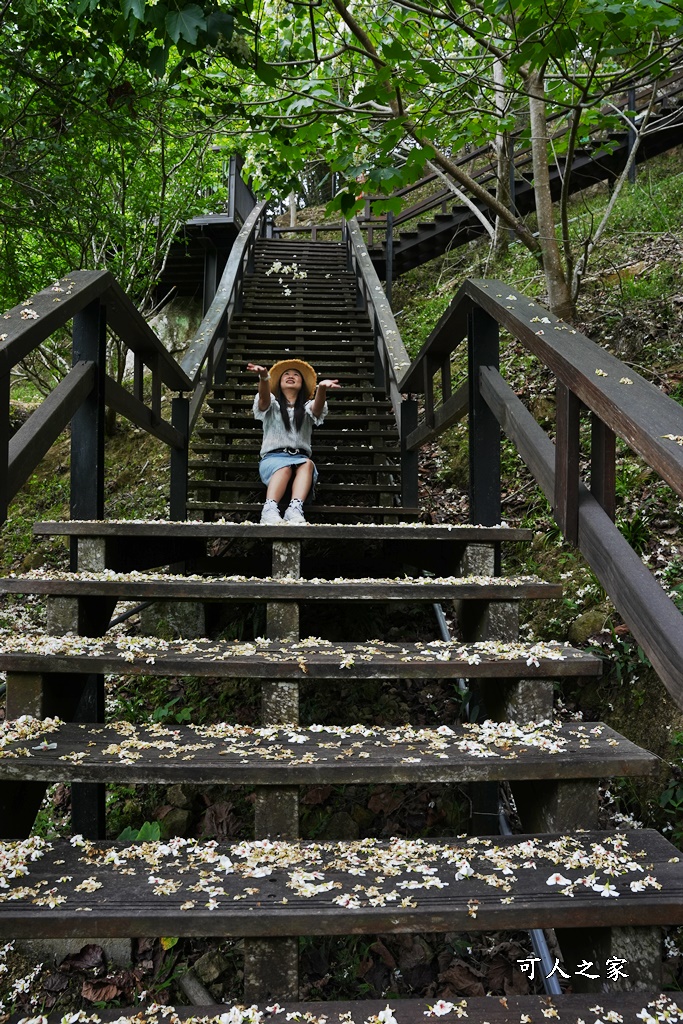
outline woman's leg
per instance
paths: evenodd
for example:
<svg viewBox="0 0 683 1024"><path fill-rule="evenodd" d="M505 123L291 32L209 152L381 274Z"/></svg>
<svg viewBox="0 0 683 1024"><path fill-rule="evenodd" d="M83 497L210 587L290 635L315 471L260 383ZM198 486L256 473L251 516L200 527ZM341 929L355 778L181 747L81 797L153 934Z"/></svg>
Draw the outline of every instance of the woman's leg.
<svg viewBox="0 0 683 1024"><path fill-rule="evenodd" d="M307 497L312 485L313 479L313 470L314 464L310 459L305 462L294 467L295 473L295 477L292 486L292 499L298 499L303 502Z"/></svg>
<svg viewBox="0 0 683 1024"><path fill-rule="evenodd" d="M285 466L273 474L267 486L266 499L278 502L282 499L292 474L292 466Z"/></svg>

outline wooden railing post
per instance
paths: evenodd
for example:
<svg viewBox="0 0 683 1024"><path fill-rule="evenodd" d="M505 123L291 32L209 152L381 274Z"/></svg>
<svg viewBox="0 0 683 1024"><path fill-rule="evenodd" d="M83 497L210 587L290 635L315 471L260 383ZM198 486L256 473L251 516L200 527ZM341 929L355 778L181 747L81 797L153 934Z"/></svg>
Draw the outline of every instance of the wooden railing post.
<svg viewBox="0 0 683 1024"><path fill-rule="evenodd" d="M616 438L614 432L608 428L598 416L591 414L591 469L590 486L591 492L613 522L616 512Z"/></svg>
<svg viewBox="0 0 683 1024"><path fill-rule="evenodd" d="M205 316L216 294L218 279L218 251L214 248L207 248L204 252L203 295L203 303L202 316Z"/></svg>
<svg viewBox="0 0 683 1024"><path fill-rule="evenodd" d="M186 520L187 514L188 476L189 424L190 402L187 397L180 395L172 399L172 426L181 433L184 439L183 449L171 448L170 519L178 521Z"/></svg>
<svg viewBox="0 0 683 1024"><path fill-rule="evenodd" d="M418 407L417 402L414 398L410 397L403 400L401 404L400 432L401 448L401 504L403 508L418 508L418 451L408 449L407 439L411 432L416 429L418 420Z"/></svg>
<svg viewBox="0 0 683 1024"><path fill-rule="evenodd" d="M102 519L104 514L104 392L106 352L106 317L105 308L98 299L93 301L73 317L73 365L81 361L89 361L95 364L95 384L91 393L72 418L71 445L71 494L70 513L72 519Z"/></svg>
<svg viewBox="0 0 683 1024"><path fill-rule="evenodd" d="M387 223L385 245L385 293L390 306L392 302L393 270L393 212L387 213Z"/></svg>
<svg viewBox="0 0 683 1024"><path fill-rule="evenodd" d="M228 332L228 316L226 312L222 320L218 330L219 337L221 337L219 354L215 364L214 377L214 384L219 385L224 385L227 377L227 354Z"/></svg>
<svg viewBox="0 0 683 1024"><path fill-rule="evenodd" d="M374 362L374 387L381 388L387 389L388 385L388 375L383 360L381 349L381 329L376 312L373 312L373 319Z"/></svg>
<svg viewBox="0 0 683 1024"><path fill-rule="evenodd" d="M574 393L564 384L558 381L556 391L556 428L554 514L557 522L568 541L574 545L578 545L579 454L579 436L580 402Z"/></svg>
<svg viewBox="0 0 683 1024"><path fill-rule="evenodd" d="M97 298L73 316L73 364L86 360L95 364L95 384L90 394L73 416L71 424L71 451L70 510L72 519L102 519L104 515L104 434L106 351L106 308ZM104 838L106 832L105 785L74 782L72 786L72 828L89 838ZM74 721L104 722L104 677L98 673L87 676ZM71 565L74 570L78 569L78 539L74 537L71 542Z"/></svg>
<svg viewBox="0 0 683 1024"><path fill-rule="evenodd" d="M487 526L498 525L501 517L500 452L500 425L484 400L480 392L479 369L483 366L499 368L499 330L497 322L481 308L475 306L468 315L469 410L470 517L472 523Z"/></svg>

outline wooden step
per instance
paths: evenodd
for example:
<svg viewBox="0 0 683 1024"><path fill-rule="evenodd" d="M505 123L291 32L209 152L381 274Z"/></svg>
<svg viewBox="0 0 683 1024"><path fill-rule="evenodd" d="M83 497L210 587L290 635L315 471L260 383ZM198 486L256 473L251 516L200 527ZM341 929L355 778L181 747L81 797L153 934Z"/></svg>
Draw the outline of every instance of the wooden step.
<svg viewBox="0 0 683 1024"><path fill-rule="evenodd" d="M591 779L653 775L660 760L600 723L539 724L519 727L511 723L457 726L449 736L434 729L417 728L315 727L254 728L223 723L201 726L135 726L126 721L103 724L42 722L37 719L26 719L6 727L0 769L0 780L94 782L129 784L172 784L270 786L281 785L285 771L288 785L338 785L409 784Z"/></svg>
<svg viewBox="0 0 683 1024"><path fill-rule="evenodd" d="M316 360L316 368L320 373L320 367L334 367L337 359L341 361L343 365L339 367L340 373L346 371L347 378L352 381L367 372L374 373L374 353L372 359L364 354L346 350L342 351L329 351L319 354L320 358ZM231 348L226 364L229 371L239 373L241 377L255 382L255 373L246 370L246 365L250 360L251 349L242 349L236 345ZM305 356L307 351L303 343L295 343L286 348L272 348L266 352L261 353L269 358L272 363L284 358L296 358Z"/></svg>
<svg viewBox="0 0 683 1024"><path fill-rule="evenodd" d="M235 393L237 397L252 402L256 393L255 374L245 372L239 377L234 377L225 383L220 385L214 384L212 391L212 400L232 400L229 396L225 398L227 392ZM341 390L334 395L335 401L347 402L357 400L361 397L370 396L373 401L382 402L388 401L385 389L369 384L363 384L353 385L345 384ZM356 375L347 374L346 379L355 381ZM338 379L342 379L341 374Z"/></svg>
<svg viewBox="0 0 683 1024"><path fill-rule="evenodd" d="M317 1024L364 1024L389 1019L397 1024L425 1024L425 1019L447 1015L449 1020L467 1018L467 1024L516 1024L520 1021L543 1024L550 1018L558 1024L575 1024L587 1021L593 1024L616 1020L625 1024L657 1024L661 1021L677 1021L683 1016L683 998L675 992L651 993L616 991L599 995L568 993L553 997L544 995L464 997L453 996L448 1000L433 998L427 1000L387 997L380 1000L309 1002L280 1001L275 1010L264 1002L249 1008L249 1019L255 1022L300 1020ZM155 1024L164 1019L196 1022L201 1019L202 1024L225 1024L226 1019L246 1020L244 1004L223 1003L200 1007L166 1006L153 1013L152 1008L116 1009L116 1018L123 1023L140 1024L145 1021ZM79 1024L101 1024L106 1010L89 1013L80 1010ZM46 1018L52 1024L60 1024L57 1015Z"/></svg>
<svg viewBox="0 0 683 1024"><path fill-rule="evenodd" d="M51 636L41 633L19 634L5 629L0 635L0 663L3 671L77 674L95 671L123 675L186 675L228 678L289 679L293 676L310 679L371 679L498 678L502 679L599 676L603 664L596 656L559 644L484 641L467 644L440 641L395 644L374 639L363 643L333 642L314 637L295 641L220 641L199 639L166 641L154 636L77 637L73 635Z"/></svg>
<svg viewBox="0 0 683 1024"><path fill-rule="evenodd" d="M598 831L570 835L482 837L434 842L427 840L359 841L351 843L289 843L261 840L232 846L181 839L129 845L118 842L47 840L38 837L0 845L0 857L16 866L0 906L0 934L4 939L96 935L100 937L138 937L150 935L244 937L415 932L475 932L537 928L606 928L632 924L683 925L683 865L678 851L657 832L642 830L628 835ZM618 892L618 898L603 899L604 885ZM595 881L585 885L584 880L595 873Z"/></svg>
<svg viewBox="0 0 683 1024"><path fill-rule="evenodd" d="M400 467L391 464L377 465L371 464L365 465L325 462L315 459L318 470L327 474L342 475L355 475L362 476L377 475L387 477L400 475ZM229 461L210 459L190 459L188 465L191 470L230 471L233 475L238 471L246 475L243 483L252 483L258 479L258 462ZM194 445L192 450L199 450Z"/></svg>
<svg viewBox="0 0 683 1024"><path fill-rule="evenodd" d="M306 541L337 540L354 542L358 540L411 542L418 541L442 541L480 543L532 541L532 530L498 526L487 527L465 524L431 525L411 522L370 526L359 524L294 526L296 525L264 526L248 523L208 523L193 521L147 520L65 520L36 522L33 527L33 534L45 536L118 537L150 537L222 539L242 538L268 540L297 539Z"/></svg>
<svg viewBox="0 0 683 1024"><path fill-rule="evenodd" d="M240 328L230 336L241 346L246 345L255 353L259 353L272 344L280 346L281 358L285 358L283 351L286 347L300 340L308 348L314 351L337 348L343 346L368 354L374 351L373 335L369 329L365 331L353 330L335 332L316 328L309 330L305 327L284 329L272 328L261 328L255 324L253 328Z"/></svg>
<svg viewBox="0 0 683 1024"><path fill-rule="evenodd" d="M374 465L374 459L379 456L389 456L398 460L400 453L397 442L394 446L389 446L388 441L382 434L368 431L348 431L326 431L315 440L313 455L313 461L325 458L339 458L346 462L350 459L369 460ZM217 452L221 450L237 455L259 455L262 438L259 432L254 429L231 430L227 428L214 427L195 429L193 437L210 442ZM362 443L369 441L374 443Z"/></svg>
<svg viewBox="0 0 683 1024"><path fill-rule="evenodd" d="M330 493L341 494L401 494L401 484L389 483L339 483L322 478L316 485L316 494L319 498ZM188 481L188 489L192 491L209 489L224 492L249 490L247 489L260 490L266 486L257 479L207 479L194 477Z"/></svg>
<svg viewBox="0 0 683 1024"><path fill-rule="evenodd" d="M345 415L362 413L359 418L364 418L363 413L373 417L378 414L389 414L393 419L393 412L391 402L385 399L374 401L370 399L364 401L351 398L344 395L344 389L333 394L334 407L338 405L342 408ZM207 398L207 404L212 411L234 413L252 410L254 399L253 392L250 397L240 398L223 398L211 397Z"/></svg>
<svg viewBox="0 0 683 1024"><path fill-rule="evenodd" d="M525 599L559 599L563 593L560 585L548 583L534 576L506 577L471 576L467 577L406 577L402 579L304 579L185 575L166 573L117 573L112 571L61 573L38 569L25 574L0 578L0 594L37 594L88 597L104 597L126 600L133 598L207 601L348 601L352 600L429 602L451 600L515 601Z"/></svg>
<svg viewBox="0 0 683 1024"><path fill-rule="evenodd" d="M420 509L401 506L328 505L316 504L311 508L306 510L307 517L315 522L326 522L340 524L353 524L368 520L373 521L387 519L417 519L421 513ZM189 513L212 514L221 518L227 516L236 517L242 521L249 515L257 516L261 514L262 503L252 502L218 502L189 500L186 506Z"/></svg>
<svg viewBox="0 0 683 1024"><path fill-rule="evenodd" d="M382 425L386 428L387 424L369 422L366 429L358 428L351 425L352 421L344 429L342 417L335 417L341 424L333 428L326 419L325 423L317 428L318 432L314 448L314 456L319 453L324 454L329 453L331 447L338 451L335 445L344 445L343 455L348 456L351 449L358 447L368 452L379 454L399 454L397 437L395 447L388 447L386 443L396 437L396 430L381 430ZM215 425L205 428L195 429L194 436L202 438L228 439L258 442L260 449L261 435L260 421L250 420L245 418L242 425L227 427ZM210 418L214 414L208 414L204 418L213 425L225 417ZM363 440L372 440L372 444L364 444Z"/></svg>
<svg viewBox="0 0 683 1024"><path fill-rule="evenodd" d="M396 420L393 411L389 414L378 412L350 412L346 414L338 411L332 404L324 422L318 429L325 429L326 434L338 433L348 428L364 434L368 432L363 425L367 424L372 427L380 428L384 426L396 426ZM203 412L203 419L208 423L219 423L228 421L237 429L254 425L254 417L250 414L230 414L226 412ZM262 429L257 420L258 430ZM379 429L377 433L382 434Z"/></svg>

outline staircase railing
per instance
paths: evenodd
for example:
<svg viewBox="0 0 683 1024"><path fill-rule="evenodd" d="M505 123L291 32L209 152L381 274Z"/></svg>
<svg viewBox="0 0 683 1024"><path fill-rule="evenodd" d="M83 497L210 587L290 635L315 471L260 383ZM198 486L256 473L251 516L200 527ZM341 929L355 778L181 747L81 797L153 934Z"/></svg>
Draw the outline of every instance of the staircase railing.
<svg viewBox="0 0 683 1024"><path fill-rule="evenodd" d="M0 519L6 520L8 504L68 423L71 422L71 518L102 518L104 507L104 410L106 404L169 446L172 451L187 452L187 435L172 416L171 423L163 418L161 408L162 384L179 393L189 388L189 380L108 271L78 271L69 274L4 314L0 351ZM12 369L69 321L73 320L71 370L11 438L10 433L10 377ZM106 373L106 329L117 335L134 355L133 389L130 392ZM143 374L146 367L151 373L151 400L148 405L143 392Z"/></svg>
<svg viewBox="0 0 683 1024"><path fill-rule="evenodd" d="M483 186L494 185L498 176L490 144L472 149L454 159L454 163L459 166L470 166L469 174ZM454 201L453 192L447 188L441 188L411 206L406 207L394 216L394 228L423 216L438 207L443 213L447 212L448 204ZM620 90L609 107L603 107L603 112L607 114L614 112L614 106L633 111L635 118L642 115L649 105L651 90L650 85L638 89ZM683 72L678 72L660 85L661 103L674 101L679 103L683 89ZM513 160L515 169L521 176L533 174L531 148L527 145L515 150ZM553 143L562 138L569 130L566 121L566 111L562 110L548 116L549 125L560 123L552 135ZM437 182L439 175L432 173L393 194L402 198L426 186ZM600 128L589 131L589 137L597 147L600 134ZM384 197L367 198L365 215L369 220L372 198L379 199ZM523 129L512 133L513 144L522 134ZM373 219L374 224L384 223L385 217ZM655 130L655 120L652 121L651 130ZM624 135L628 130L624 123ZM373 245L371 237L368 244Z"/></svg>
<svg viewBox="0 0 683 1024"><path fill-rule="evenodd" d="M414 453L469 412L470 521L489 526L501 521L500 457L501 429L512 441L553 508L553 515L568 541L578 547L679 707L683 707L683 616L614 523L616 500L616 436L626 442L677 494L683 497L683 407L665 395L624 363L514 289L498 281L469 280L464 283L407 372L398 380L397 391L424 395L424 418L405 438L406 451ZM499 373L499 324L555 374L557 413L555 444ZM580 478L580 417L586 409L590 415L590 484L587 488ZM451 355L466 336L468 340L468 379L453 393L451 387ZM440 372L441 395L435 394L434 377Z"/></svg>
<svg viewBox="0 0 683 1024"><path fill-rule="evenodd" d="M233 247L213 301L182 363L177 363L108 271L75 271L4 314L0 352L0 522L6 521L8 504L67 425L71 423L70 515L72 519L101 519L104 515L104 411L107 406L165 443L171 450L170 518L183 520L186 515L189 434L213 379L224 379L225 351L230 320L240 304L243 276L251 260L255 241L264 224L265 202L250 211ZM72 368L14 435L10 437L10 380L12 369L72 319ZM132 391L106 373L106 332L110 329L133 355ZM170 421L162 417L162 384L173 392ZM146 401L143 386L145 369L151 373L151 400Z"/></svg>
<svg viewBox="0 0 683 1024"><path fill-rule="evenodd" d="M417 404L412 398L404 396L398 382L410 364L410 358L404 346L388 300L376 272L364 241L358 221L353 219L344 224L344 238L347 251L348 269L355 274L357 308L367 310L373 327L375 360L374 377L375 386L385 388L395 415L401 441L401 503L404 508L418 507L417 451L407 448L406 438L415 430L417 422Z"/></svg>

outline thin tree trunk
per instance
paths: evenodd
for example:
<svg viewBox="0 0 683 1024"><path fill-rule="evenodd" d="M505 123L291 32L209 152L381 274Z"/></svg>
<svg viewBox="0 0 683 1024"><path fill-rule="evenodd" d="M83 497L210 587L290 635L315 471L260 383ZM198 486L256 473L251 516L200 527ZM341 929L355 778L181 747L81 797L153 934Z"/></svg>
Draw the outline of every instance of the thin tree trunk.
<svg viewBox="0 0 683 1024"><path fill-rule="evenodd" d="M543 266L550 308L560 318L572 320L574 314L574 306L561 257L555 226L548 160L548 138L544 76L542 71L535 71L530 73L526 81L529 101L535 198L538 227Z"/></svg>
<svg viewBox="0 0 683 1024"><path fill-rule="evenodd" d="M495 142L497 183L496 198L498 202L513 212L513 201L510 188L510 177L512 153L510 131L503 131L496 134ZM496 111L500 119L506 114L505 71L503 64L500 60L495 60L493 67L496 107ZM508 248L510 228L497 215L495 225L493 247L496 254L503 254Z"/></svg>

